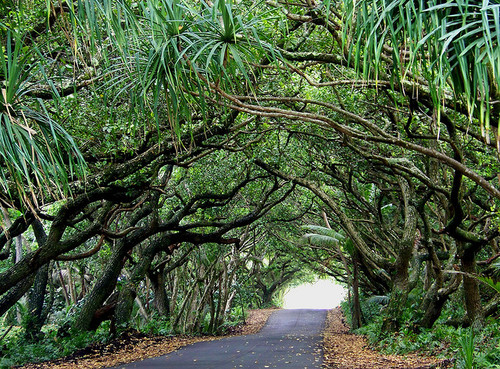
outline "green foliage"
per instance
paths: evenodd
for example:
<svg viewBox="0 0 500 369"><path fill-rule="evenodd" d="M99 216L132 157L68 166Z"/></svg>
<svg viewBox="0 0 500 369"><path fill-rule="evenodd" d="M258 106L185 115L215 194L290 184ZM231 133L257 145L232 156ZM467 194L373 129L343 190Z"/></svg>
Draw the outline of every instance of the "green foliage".
<svg viewBox="0 0 500 369"><path fill-rule="evenodd" d="M367 290L387 293L393 279L405 216L398 181L406 179L411 186L411 206L421 206L410 270L421 283L426 265L426 282L437 282L440 267L445 274L461 257L453 254L456 243L446 224L459 207L447 205L455 167L442 167L443 154L485 177L483 184L497 181L498 163L490 148L473 143L478 130L469 129L466 108L451 112L448 130L440 133L439 116L422 102L417 112L407 111L408 90L397 83L412 80L424 100L441 103L450 82L457 95L476 98L488 114L488 87L480 84L498 80L495 50L497 35L487 46L474 36L494 28L490 18L496 8L484 1L480 12L476 2L430 3L402 1L347 1L347 17L328 0L311 10L304 4L275 4L286 14L275 18L274 2L150 0L80 0L46 1L42 4L65 5L51 31L23 40L21 36L51 16L37 0L10 1L0 4L0 41L7 41L1 58L0 137L8 144L0 147L1 186L22 189L23 199L33 190L57 189L64 194L69 180L78 175L79 153L70 136L76 139L91 164L92 178L80 188L123 191L124 196L107 196L83 205L70 216L60 246L85 235L100 209L113 209L88 235L89 239L69 250L70 255L92 250L100 236L105 242L95 256L64 266L92 275L88 282L73 281L77 294L87 295L121 244L131 245L114 292L124 291L149 245L165 237L150 266L149 273L167 270L180 259L174 248L183 248L183 241L196 243L183 264L164 276L172 311L171 319L152 314L154 292L148 282L133 285L145 311L132 310L130 324L147 333L162 334L190 331L211 333L230 329L244 318L244 308L279 303L285 288L325 272L349 283L348 269L359 264L355 279ZM384 296L365 300L361 307L368 324L362 331L391 352L423 349L456 357L467 333L445 325L445 317L459 318L465 313L461 301L445 312L432 331L415 332L415 325L424 312L418 310L423 292L415 288L398 318L402 327L398 335L381 335ZM500 217L490 218L497 209L495 201L464 179L459 191L465 214L459 228L483 234ZM42 343L52 350L55 342L62 347L57 355L104 337L110 324L106 321L94 335L71 332L71 337L62 339L48 330ZM332 202L339 206L329 220L336 230L346 227L339 218L354 223L350 234L357 232L356 245L342 232L311 225L299 245L300 224L318 224ZM392 77L394 91L369 87L371 82L357 81L356 69L342 59L351 50L354 62L366 66L366 77ZM81 307L68 308L59 293L50 323L69 324ZM261 218L249 224L250 214L280 198L294 184L294 193ZM50 357L37 346L25 346L26 353L9 343L12 353L4 358ZM21 303L9 312L5 324L20 324L30 317ZM499 351L485 345L475 356L476 363L498 361ZM292 56L285 63L269 64L280 58L271 45L274 38ZM83 82L68 96L58 96L59 81ZM54 96L44 103L33 96L40 84L47 84ZM339 46L341 21L352 22L356 30L346 29L345 40L350 49ZM300 187L306 180L325 193L324 202ZM475 336L477 342L498 342L495 332ZM220 239L240 239L238 247L206 242ZM420 154L391 144L397 141L422 148ZM14 13L15 3L33 5L34 10ZM166 184L159 184L162 176L166 167L174 167ZM110 179L100 180L115 168L131 170L122 176L117 170ZM172 137L183 138L184 147L171 148ZM43 208L47 226L57 211ZM477 260L491 258L489 242ZM8 258L0 264L3 273L15 264ZM271 170L255 167L256 159L264 160ZM154 159L148 164L138 160L144 152ZM447 274L441 287L444 292L450 279ZM429 257L433 247L440 262ZM485 80L485 66L493 68ZM266 197L273 185L280 189ZM227 128L228 134L211 134ZM284 173L274 178L273 169ZM223 301L225 293L235 299ZM287 25L287 15L296 20ZM393 76L382 75L392 68ZM58 229L46 229L56 236ZM241 221L235 229L230 222ZM482 279L494 286L495 280Z"/></svg>
<svg viewBox="0 0 500 369"><path fill-rule="evenodd" d="M36 363L58 358L69 355L79 349L84 348L95 342L105 343L109 338L109 324L104 324L95 332L81 332L65 337L59 337L57 330L58 326L52 325L44 326L43 331L44 335L37 343L30 343L23 341L23 345L18 343L22 341L22 330L18 329L11 331L2 342L3 346L2 353L0 360L0 368L9 368L13 366L31 362Z"/></svg>
<svg viewBox="0 0 500 369"><path fill-rule="evenodd" d="M241 305L236 307L232 308L230 313L225 320L221 326L218 331L222 334L230 333L235 328L241 325L245 322L246 316L245 310ZM209 330L204 330L204 332L211 333L207 331Z"/></svg>
<svg viewBox="0 0 500 369"><path fill-rule="evenodd" d="M363 315L366 320L366 324L354 333L366 336L372 346L376 347L386 353L402 355L412 352L418 352L439 357L456 358L456 364L458 368L494 368L500 366L500 352L498 348L498 342L500 342L500 322L490 319L485 327L481 332L475 333L472 328L457 328L447 323L464 315L462 309L457 309L456 303L450 303L438 321L432 329L420 329L416 332L410 324L403 326L399 332L392 334L382 333L383 316L380 310L384 308L379 304L380 296L362 300ZM408 307L402 312L407 317L403 320L408 323L414 319L414 315L419 313L414 308ZM350 317L349 303L345 301L341 305L348 324Z"/></svg>
<svg viewBox="0 0 500 369"><path fill-rule="evenodd" d="M344 241L345 239L344 235L336 231L329 228L315 225L307 225L302 227L314 233L308 233L303 236L304 240L312 244L317 244L317 245L333 247L337 243Z"/></svg>
<svg viewBox="0 0 500 369"><path fill-rule="evenodd" d="M355 63L364 73L366 77L372 76L378 79L384 72L384 68L387 58L391 58L392 83L400 83L408 76L416 80L422 76L430 85L429 91L436 107L440 107L450 85L456 95L465 99L469 112L477 111L483 131L483 135L489 136L492 101L497 98L491 95L500 81L500 56L498 52L500 32L498 6L497 1L456 1L452 2L393 0L391 1L347 1L346 6L344 41L351 49L351 54Z"/></svg>
<svg viewBox="0 0 500 369"><path fill-rule="evenodd" d="M12 198L18 197L25 205L31 204L31 194L38 188L45 187L57 191L52 195L58 197L60 192L68 193L68 180L75 175L83 175L85 168L84 160L73 139L50 115L47 107L41 99L34 99L30 96L32 79L34 75L46 76L41 62L33 63L33 59L40 60L40 55L34 46L25 46L21 37L8 31L6 45L0 45L0 80L3 80L0 98L0 188Z"/></svg>
<svg viewBox="0 0 500 369"><path fill-rule="evenodd" d="M462 366L465 369L473 369L474 367L475 338L474 330L471 326L468 331L464 332L459 338L460 347L458 351Z"/></svg>
<svg viewBox="0 0 500 369"><path fill-rule="evenodd" d="M474 278L475 278L487 285L493 289L498 293L500 293L500 283L499 281L495 281L493 278L482 276L474 276Z"/></svg>
<svg viewBox="0 0 500 369"><path fill-rule="evenodd" d="M241 87L250 88L252 75L248 63L253 60L257 61L264 54L277 57L271 46L265 41L259 27L262 20L268 14L261 15L254 10L260 6L259 1L252 7L240 6L230 1L218 0L212 5L203 1L196 5L173 0L147 0L132 8L127 1L103 2L93 1L92 14L82 13L80 23L87 24L87 18L92 19L92 32L104 43L111 43L116 54L104 55L107 63L106 73L109 77L106 90L113 91L114 97L128 96L132 105L152 112L158 125L164 123L159 120L165 117L172 131L178 136L192 130L193 111L199 110L203 119L208 115L213 93L220 94L220 88L241 93ZM108 29L99 29L96 20L103 18ZM105 49L95 45L94 53L106 53Z"/></svg>
<svg viewBox="0 0 500 369"><path fill-rule="evenodd" d="M47 0L5 0L0 3L0 39L6 35L8 30L15 32L20 36L25 32L31 31L38 23L41 18L45 15L47 9L45 9Z"/></svg>
<svg viewBox="0 0 500 369"><path fill-rule="evenodd" d="M145 333L150 334L165 336L173 334L172 324L169 318L153 313L149 319L145 320L140 319L138 324L136 324L136 328L140 331Z"/></svg>

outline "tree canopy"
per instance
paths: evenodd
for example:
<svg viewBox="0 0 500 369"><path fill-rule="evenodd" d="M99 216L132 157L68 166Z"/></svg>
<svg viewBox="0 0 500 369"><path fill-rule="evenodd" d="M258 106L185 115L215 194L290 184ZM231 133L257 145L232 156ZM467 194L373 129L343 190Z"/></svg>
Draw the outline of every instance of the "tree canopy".
<svg viewBox="0 0 500 369"><path fill-rule="evenodd" d="M273 296L292 282L328 274L349 287L354 328L363 325L362 296L388 296L380 329L391 333L410 325L416 331L433 327L450 301L462 300L455 324L483 327L486 317L498 315L499 295L480 281L496 284L497 273L500 182L498 157L500 4L495 1L296 1L66 0L62 1L10 0L0 5L0 186L1 223L0 246L0 310L5 322L22 323L27 338L40 337L43 324L55 322L60 332L91 331L110 321L112 332L134 325L146 327L155 316L165 320L173 331L215 333L224 329L227 318L246 307L271 304ZM29 307L24 322L13 322L20 305ZM402 312L411 305L416 311L410 323Z"/></svg>

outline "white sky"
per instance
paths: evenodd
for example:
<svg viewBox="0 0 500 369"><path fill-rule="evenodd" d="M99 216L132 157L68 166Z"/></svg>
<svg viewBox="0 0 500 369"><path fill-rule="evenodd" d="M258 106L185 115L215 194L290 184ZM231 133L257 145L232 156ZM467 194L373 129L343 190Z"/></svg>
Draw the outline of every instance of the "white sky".
<svg viewBox="0 0 500 369"><path fill-rule="evenodd" d="M326 279L322 279L312 283L304 284L288 290L284 295L283 300L283 308L288 309L330 309L339 305L341 301L345 298L346 294L345 288L335 283L335 281Z"/></svg>

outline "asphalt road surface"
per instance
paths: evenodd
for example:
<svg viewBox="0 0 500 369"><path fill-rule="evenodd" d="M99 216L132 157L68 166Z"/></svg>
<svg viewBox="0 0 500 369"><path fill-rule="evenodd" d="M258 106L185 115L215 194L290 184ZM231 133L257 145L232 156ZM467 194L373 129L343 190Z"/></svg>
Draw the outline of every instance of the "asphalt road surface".
<svg viewBox="0 0 500 369"><path fill-rule="evenodd" d="M265 326L258 334L245 336L241 336L206 342L202 342L187 346L167 355L115 367L120 369L124 368L159 369L258 369L272 368L285 369L306 369L321 368L322 357L321 346L321 335L326 317L326 310L280 310L273 313Z"/></svg>

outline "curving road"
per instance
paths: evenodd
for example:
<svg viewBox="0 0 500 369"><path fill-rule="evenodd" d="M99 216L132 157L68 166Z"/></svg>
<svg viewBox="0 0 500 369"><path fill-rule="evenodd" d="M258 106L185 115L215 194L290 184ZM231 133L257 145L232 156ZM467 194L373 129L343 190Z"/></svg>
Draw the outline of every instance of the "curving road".
<svg viewBox="0 0 500 369"><path fill-rule="evenodd" d="M288 369L306 369L321 368L321 335L326 317L326 310L280 310L273 313L260 333L253 335L233 337L214 341L196 343L164 356L119 366L114 368L167 369L263 369L267 368Z"/></svg>

